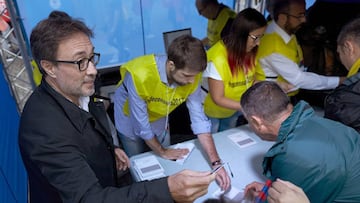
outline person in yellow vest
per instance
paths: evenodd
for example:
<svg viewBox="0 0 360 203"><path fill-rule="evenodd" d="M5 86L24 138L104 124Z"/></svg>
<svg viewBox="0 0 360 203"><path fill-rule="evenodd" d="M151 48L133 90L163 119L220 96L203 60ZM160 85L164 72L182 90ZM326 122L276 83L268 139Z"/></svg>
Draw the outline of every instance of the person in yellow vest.
<svg viewBox="0 0 360 203"><path fill-rule="evenodd" d="M180 159L190 152L186 149L176 149L168 147L170 145L169 114L182 103L185 102L189 110L192 132L196 134L208 158L211 167L215 168L223 163L217 152L211 133L211 123L204 113L202 105L200 82L202 78L202 73L206 67L206 53L201 41L198 39L189 35L184 35L175 39L169 46L167 56L163 55L156 55L152 54L138 57L122 65L120 69L121 76L120 87L115 91L114 104L114 112L115 124L120 136L125 151L129 157L144 152L151 150L155 153L163 158L172 160L176 159ZM217 174L216 180L224 191L230 187L230 179L225 169L221 169Z"/></svg>
<svg viewBox="0 0 360 203"><path fill-rule="evenodd" d="M360 66L360 17L357 17L346 24L341 30L338 36L337 43L337 51L339 55L339 57L342 63L349 72L348 71L347 78L348 78L354 75L359 72Z"/></svg>
<svg viewBox="0 0 360 203"><path fill-rule="evenodd" d="M269 80L287 81L295 87L288 95L291 96L295 96L300 88L304 89L315 90L332 89L338 86L346 77L336 77L324 76L309 72L305 72L307 68L303 66L303 55L302 50L297 41L295 34L298 29L306 22L306 18L305 14L306 10L306 5L304 0L277 0L272 3L272 11L271 11L273 19L269 24L261 41L258 49L257 58L257 66L263 69L262 78Z"/></svg>
<svg viewBox="0 0 360 203"><path fill-rule="evenodd" d="M260 40L266 28L267 22L263 15L255 9L251 8L247 8L238 13L234 21L228 36L218 42L207 51L208 61L207 68L203 75L205 83L208 82L208 93L205 98L204 103L205 112L212 122L212 132L219 132L236 126L238 116L240 115L241 108L239 103L242 94L255 82L256 78L255 57Z"/></svg>
<svg viewBox="0 0 360 203"><path fill-rule="evenodd" d="M212 46L223 37L227 35L232 23L232 22L236 15L235 11L234 11L224 4L220 3L216 0L196 0L195 5L200 15L201 15L208 19L207 30L207 36L202 41L205 47L209 48Z"/></svg>

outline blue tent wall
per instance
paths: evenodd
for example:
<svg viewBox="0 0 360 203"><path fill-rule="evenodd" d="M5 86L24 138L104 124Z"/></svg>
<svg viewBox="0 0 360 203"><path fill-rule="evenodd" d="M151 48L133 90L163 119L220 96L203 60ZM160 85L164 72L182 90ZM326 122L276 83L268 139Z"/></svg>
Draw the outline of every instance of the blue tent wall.
<svg viewBox="0 0 360 203"><path fill-rule="evenodd" d="M1 96L0 115L1 115L0 122L0 170L0 203L23 203L27 202L27 177L19 151L18 142L18 134L19 116L14 98L11 96L8 84L4 78L3 65L0 63L0 92Z"/></svg>

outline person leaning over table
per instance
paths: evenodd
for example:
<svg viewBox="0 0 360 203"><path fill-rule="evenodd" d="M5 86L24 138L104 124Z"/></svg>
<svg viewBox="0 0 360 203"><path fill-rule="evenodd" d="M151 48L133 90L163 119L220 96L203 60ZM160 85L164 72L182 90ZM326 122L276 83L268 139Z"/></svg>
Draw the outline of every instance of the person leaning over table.
<svg viewBox="0 0 360 203"><path fill-rule="evenodd" d="M290 103L290 99L286 94L276 83L269 81L263 81L255 84L244 93L241 99L242 110L249 123L250 128L262 139L269 141L275 141L275 143L264 156L263 165L263 173L268 179L273 180L277 178L291 182L299 187L303 189L310 201L318 203L327 202L360 202L360 134L352 128L344 125L342 123L330 120L316 115L313 109L305 101L300 101L294 106ZM264 184L255 182L246 186L246 190L251 194L256 196Z"/></svg>
<svg viewBox="0 0 360 203"><path fill-rule="evenodd" d="M191 121L191 127L194 134L196 134L201 145L207 156L212 168L216 168L222 162L217 152L211 133L211 123L204 113L203 109L200 84L202 73L206 67L206 54L204 49L200 40L189 35L184 35L175 39L170 45L167 51L167 55L156 55L152 54L138 57L124 64L120 67L121 77L120 85L115 93L114 102L114 110L115 124L120 136L124 149L128 156L131 156L151 150L158 155L166 159L179 159L190 152L186 149L175 149L169 147L170 143L169 114L182 103L186 102ZM227 190L230 185L230 179L225 169L223 167L217 174L217 181L222 189Z"/></svg>
<svg viewBox="0 0 360 203"><path fill-rule="evenodd" d="M229 31L233 21L237 13L231 9L227 6L223 4L218 2L218 0L196 0L195 5L199 14L208 19L207 28L207 36L202 40L203 44L206 48L210 48L217 42L227 35Z"/></svg>
<svg viewBox="0 0 360 203"><path fill-rule="evenodd" d="M303 55L302 50L298 42L295 34L297 30L303 26L306 20L305 0L272 0L270 7L273 19L268 25L264 35L261 39L257 54L257 66L263 70L259 77L259 80L286 81L294 86L293 91L288 93L294 103L296 103L298 99L296 96L299 89L317 90L332 89L338 86L346 77L324 76L310 72L306 72L306 68L303 63Z"/></svg>
<svg viewBox="0 0 360 203"><path fill-rule="evenodd" d="M347 78L343 83L333 91L328 94L325 100L324 111L324 117L341 122L355 129L360 133L360 95L359 97L360 89L360 81L359 79L360 75L359 71L360 67L360 17L359 17L352 20L342 27L337 40L337 50L340 60L348 71Z"/></svg>
<svg viewBox="0 0 360 203"><path fill-rule="evenodd" d="M217 43L207 51L208 61L207 69L203 72L204 84L208 83L208 92L205 97L204 104L205 113L210 119L212 123L212 133L218 132L236 127L237 121L241 111L240 102L241 95L256 81L256 75L259 70L255 68L255 57L260 40L266 28L267 22L262 14L255 9L251 8L247 8L238 13L234 20L231 28L229 34Z"/></svg>
<svg viewBox="0 0 360 203"><path fill-rule="evenodd" d="M90 39L94 34L82 21L72 18L66 13L59 11L53 11L47 18L39 22L31 32L30 43L33 56L43 76L41 83L34 91L26 103L21 116L19 131L19 143L21 155L27 171L29 180L29 201L34 203L43 202L49 203L66 202L72 203L83 202L173 202L192 202L198 197L206 193L209 185L216 177L208 172L198 172L185 170L171 176L151 181L136 183L120 188L116 173L118 169L123 170L128 168L130 164L127 156L120 148L114 148L110 127L103 104L89 98L95 92L94 83L97 73L96 66L101 55L97 53Z"/></svg>

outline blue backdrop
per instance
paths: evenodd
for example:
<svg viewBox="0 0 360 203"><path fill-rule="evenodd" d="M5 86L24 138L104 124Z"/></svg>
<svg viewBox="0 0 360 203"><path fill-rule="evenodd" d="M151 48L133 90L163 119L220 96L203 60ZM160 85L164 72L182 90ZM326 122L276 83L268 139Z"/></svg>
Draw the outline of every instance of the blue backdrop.
<svg viewBox="0 0 360 203"><path fill-rule="evenodd" d="M19 116L14 98L10 95L9 87L5 79L3 73L3 67L0 63L1 74L0 72L0 86L1 98L0 113L1 117L0 122L0 150L1 148L0 157L0 203L23 203L27 202L27 178L26 174L19 151L18 144L18 134Z"/></svg>
<svg viewBox="0 0 360 203"><path fill-rule="evenodd" d="M193 36L200 38L206 37L207 20L204 17L199 15L196 9L194 0L108 0L104 1L92 0L16 0L25 30L28 36L37 22L47 17L52 10L59 10L64 11L74 17L83 19L88 26L94 29L95 36L93 40L95 47L95 51L101 53L101 59L98 68L110 67L118 65L140 55L155 53L160 54L165 52L162 33L178 29L191 28ZM234 0L218 0L232 8L234 7Z"/></svg>

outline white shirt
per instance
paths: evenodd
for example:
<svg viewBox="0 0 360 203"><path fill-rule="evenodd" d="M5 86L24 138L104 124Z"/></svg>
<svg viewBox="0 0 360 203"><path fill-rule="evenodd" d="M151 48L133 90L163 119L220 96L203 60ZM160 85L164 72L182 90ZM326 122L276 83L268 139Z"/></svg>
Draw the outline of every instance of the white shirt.
<svg viewBox="0 0 360 203"><path fill-rule="evenodd" d="M280 54L274 53L266 57L260 59L259 62L261 65L267 78L275 78L280 75L286 80L297 88L307 89L312 90L333 89L338 86L339 82L339 77L327 76L318 75L318 74L310 72L304 72L307 68L303 66L301 67L288 58ZM289 35L273 21L272 21L267 28L265 33L271 33L275 32L283 38L284 42L288 43L296 35Z"/></svg>

